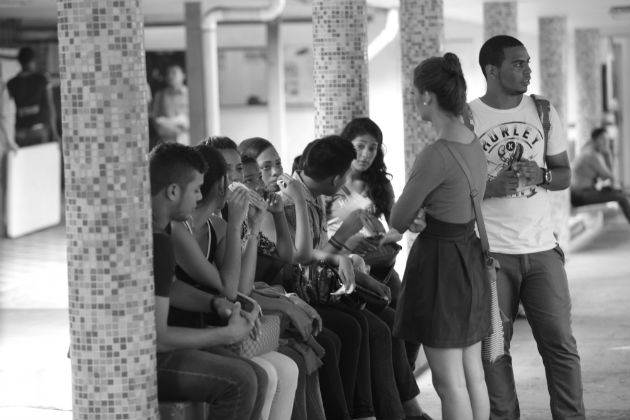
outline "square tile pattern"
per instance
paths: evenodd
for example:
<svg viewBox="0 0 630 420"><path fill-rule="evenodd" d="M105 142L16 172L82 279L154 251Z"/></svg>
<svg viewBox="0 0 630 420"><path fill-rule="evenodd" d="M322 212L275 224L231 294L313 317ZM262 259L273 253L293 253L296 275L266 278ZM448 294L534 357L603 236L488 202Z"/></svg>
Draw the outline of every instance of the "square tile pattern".
<svg viewBox="0 0 630 420"><path fill-rule="evenodd" d="M368 87L367 36L367 16L365 0L314 0L312 4L313 10L313 39L315 130L316 138L332 134L339 134L345 125L354 117L368 116Z"/></svg>
<svg viewBox="0 0 630 420"><path fill-rule="evenodd" d="M158 415L155 366L154 305L152 270L152 244L147 152L146 78L143 39L143 17L139 0L112 0L95 2L83 0L58 0L58 22L65 171L69 305L73 385L73 408L75 418L110 419L154 418Z"/></svg>
<svg viewBox="0 0 630 420"><path fill-rule="evenodd" d="M404 132L406 173L408 175L418 153L427 145L435 141L435 132L429 123L422 121L413 103L413 71L424 59L441 54L444 30L443 0L405 0L400 3L400 24L403 94Z"/></svg>

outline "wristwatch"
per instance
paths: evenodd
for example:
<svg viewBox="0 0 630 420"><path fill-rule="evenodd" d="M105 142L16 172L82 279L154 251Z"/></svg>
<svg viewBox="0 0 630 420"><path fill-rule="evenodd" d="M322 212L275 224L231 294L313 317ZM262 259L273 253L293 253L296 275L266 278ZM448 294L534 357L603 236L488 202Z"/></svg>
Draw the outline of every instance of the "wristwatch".
<svg viewBox="0 0 630 420"><path fill-rule="evenodd" d="M551 183L552 179L552 173L550 170L543 168L542 167L543 175L543 179L540 185L548 185Z"/></svg>

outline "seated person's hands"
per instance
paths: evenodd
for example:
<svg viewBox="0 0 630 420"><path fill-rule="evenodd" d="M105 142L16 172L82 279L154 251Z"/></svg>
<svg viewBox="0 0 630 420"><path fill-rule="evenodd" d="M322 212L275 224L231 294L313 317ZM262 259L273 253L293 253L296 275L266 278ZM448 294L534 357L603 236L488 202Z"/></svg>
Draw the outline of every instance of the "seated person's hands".
<svg viewBox="0 0 630 420"><path fill-rule="evenodd" d="M375 279L367 274L361 273L357 275L356 280L359 285L382 297L382 298L388 302L392 301L391 300L391 291L389 287Z"/></svg>
<svg viewBox="0 0 630 420"><path fill-rule="evenodd" d="M301 187L294 178L287 174L280 174L276 182L278 187L280 191L284 193L290 197L295 201L304 200L305 198Z"/></svg>
<svg viewBox="0 0 630 420"><path fill-rule="evenodd" d="M357 209L348 214L340 226L337 232L334 236L337 237L338 235L342 238L348 238L354 235L360 231L363 227L365 218L364 213L365 211L361 209Z"/></svg>
<svg viewBox="0 0 630 420"><path fill-rule="evenodd" d="M358 254L363 255L376 249L378 245L378 240L374 240L373 238L379 238L377 237L364 237L360 233L349 238L346 242L346 247L353 252Z"/></svg>
<svg viewBox="0 0 630 420"><path fill-rule="evenodd" d="M339 294L348 294L353 292L355 288L355 271L352 260L348 256L338 255L336 256L338 263L338 272L340 277L343 284L343 291L339 291L338 295ZM333 292L336 294L338 292Z"/></svg>
<svg viewBox="0 0 630 420"><path fill-rule="evenodd" d="M403 235L397 230L393 228L392 228L382 236L378 244L378 247L388 243L396 243L400 241L403 237Z"/></svg>
<svg viewBox="0 0 630 420"><path fill-rule="evenodd" d="M323 328L323 322L320 315L314 308L304 301L298 296L294 294L289 294L288 299L290 300L301 310L306 313L308 317L312 320L312 334L315 335L319 334Z"/></svg>
<svg viewBox="0 0 630 420"><path fill-rule="evenodd" d="M232 190L228 190L226 199L228 206L230 216L229 220L239 225L244 221L248 211L249 205L249 196L247 191L243 188L235 188Z"/></svg>
<svg viewBox="0 0 630 420"><path fill-rule="evenodd" d="M277 214L283 211L284 210L282 198L277 194L272 192L270 192L267 196L266 200L268 207L268 211L273 214Z"/></svg>
<svg viewBox="0 0 630 420"><path fill-rule="evenodd" d="M235 307L235 303L231 302L226 298L217 296L213 299L212 304L212 308L220 318L224 319L228 319L231 315Z"/></svg>
<svg viewBox="0 0 630 420"><path fill-rule="evenodd" d="M252 333L254 327L255 321L252 317L252 315L240 310L240 303L236 303L229 318L227 327L228 327L230 334L230 344L236 343L245 339L248 335Z"/></svg>
<svg viewBox="0 0 630 420"><path fill-rule="evenodd" d="M367 273L369 272L369 268L365 263L365 262L362 257L356 254L350 254L349 257L351 259L354 269L359 272L363 273Z"/></svg>

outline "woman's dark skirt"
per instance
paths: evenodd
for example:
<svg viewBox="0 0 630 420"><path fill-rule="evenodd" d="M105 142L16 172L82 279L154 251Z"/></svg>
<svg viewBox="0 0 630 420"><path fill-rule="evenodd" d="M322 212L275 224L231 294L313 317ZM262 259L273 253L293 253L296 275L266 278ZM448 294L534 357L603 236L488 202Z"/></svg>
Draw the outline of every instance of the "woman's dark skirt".
<svg viewBox="0 0 630 420"><path fill-rule="evenodd" d="M480 241L474 232L474 220L464 224L456 224L444 222L427 215L426 219L427 225L425 229L415 240L408 257L394 324L394 335L408 341L425 344L430 347L443 348L463 348L478 342L491 332L490 315L490 288L485 274Z"/></svg>

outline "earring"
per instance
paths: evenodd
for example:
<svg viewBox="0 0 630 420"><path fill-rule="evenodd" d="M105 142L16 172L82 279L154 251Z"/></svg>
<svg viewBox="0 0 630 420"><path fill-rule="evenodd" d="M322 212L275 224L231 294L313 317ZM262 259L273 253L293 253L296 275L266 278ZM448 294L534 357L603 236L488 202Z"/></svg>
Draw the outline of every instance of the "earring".
<svg viewBox="0 0 630 420"><path fill-rule="evenodd" d="M425 100L423 103L424 106L427 106L428 104L427 100L426 102Z"/></svg>

